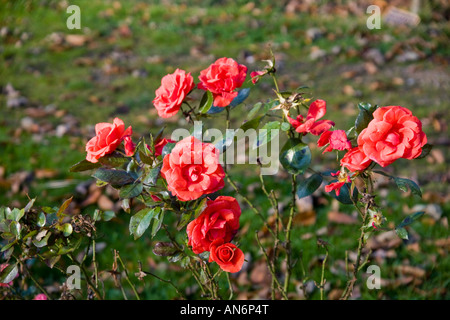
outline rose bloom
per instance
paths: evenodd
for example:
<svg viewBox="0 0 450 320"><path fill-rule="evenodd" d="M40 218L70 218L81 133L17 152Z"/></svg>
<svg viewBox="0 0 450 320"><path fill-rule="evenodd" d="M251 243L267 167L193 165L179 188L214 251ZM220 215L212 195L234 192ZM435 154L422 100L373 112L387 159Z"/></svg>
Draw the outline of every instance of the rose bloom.
<svg viewBox="0 0 450 320"><path fill-rule="evenodd" d="M136 144L132 141L131 136L126 136L124 139L124 144L125 154L130 157L134 155L135 150L136 146Z"/></svg>
<svg viewBox="0 0 450 320"><path fill-rule="evenodd" d="M213 94L214 100L213 104L217 107L227 107L238 94L239 93L234 90L241 87L245 80L247 72L247 67L238 63L231 58L222 57L206 69L201 71L199 77L200 82L198 85L198 89L207 90Z"/></svg>
<svg viewBox="0 0 450 320"><path fill-rule="evenodd" d="M214 240L222 239L226 242L230 242L238 231L239 227L239 220L241 213L240 206L235 198L227 196L220 196L213 200L207 201L207 206L201 214L195 219L189 223L186 230L189 238L188 245L192 246L193 252L197 254L208 251L211 244Z"/></svg>
<svg viewBox="0 0 450 320"><path fill-rule="evenodd" d="M89 140L86 146L87 155L85 159L93 163L99 162L97 160L105 155L112 153L119 145L126 136L131 136L132 132L131 126L125 130L125 126L123 121L119 118L115 118L112 124L108 123L100 123L96 124L95 128L96 136Z"/></svg>
<svg viewBox="0 0 450 320"><path fill-rule="evenodd" d="M358 135L358 144L362 151L372 160L378 163L380 166L385 167L400 158L413 159L420 155L422 151L422 147L427 143L427 138L425 134L422 130L422 124L418 118L412 115L412 112L406 108L399 106L389 106L378 108L373 114L374 118L364 130Z"/></svg>
<svg viewBox="0 0 450 320"><path fill-rule="evenodd" d="M304 119L302 115L298 115L296 119L288 118L288 120L297 132L302 133L310 133L314 135L320 135L331 128L335 123L329 120L317 120L324 116L326 112L326 101L318 99L311 103L310 107L309 107L306 119Z"/></svg>
<svg viewBox="0 0 450 320"><path fill-rule="evenodd" d="M244 256L243 252L232 243L224 243L223 239L218 239L212 242L210 247L210 251L209 262L216 262L222 270L228 272L232 273L239 272L243 266L244 260Z"/></svg>
<svg viewBox="0 0 450 320"><path fill-rule="evenodd" d="M153 103L158 112L158 115L163 118L169 118L176 114L179 110L185 98L188 94L195 86L193 79L190 73L186 74L185 70L177 69L174 73L164 76L161 81L161 85L155 92L156 96L153 101Z"/></svg>
<svg viewBox="0 0 450 320"><path fill-rule="evenodd" d="M225 175L222 167L219 162L219 152L212 143L203 143L191 135L176 144L171 153L166 155L163 160L163 165L161 169L161 175L167 182L169 191L181 201L187 201L197 199L203 195L213 193L224 187L224 183L223 179Z"/></svg>
<svg viewBox="0 0 450 320"><path fill-rule="evenodd" d="M263 70L265 71L254 71L250 73L251 80L253 84L256 84L259 80L260 78L266 74L267 74L267 70Z"/></svg>
<svg viewBox="0 0 450 320"><path fill-rule="evenodd" d="M367 168L372 162L369 157L367 157L365 153L358 147L354 147L347 152L341 160L340 162L341 166L343 166L352 172L359 171L361 171Z"/></svg>
<svg viewBox="0 0 450 320"><path fill-rule="evenodd" d="M352 148L351 143L348 139L344 130L336 130L332 131L325 131L320 137L317 143L318 146L321 147L326 145L329 144L328 147L324 149L323 153L332 151L333 150L348 150Z"/></svg>

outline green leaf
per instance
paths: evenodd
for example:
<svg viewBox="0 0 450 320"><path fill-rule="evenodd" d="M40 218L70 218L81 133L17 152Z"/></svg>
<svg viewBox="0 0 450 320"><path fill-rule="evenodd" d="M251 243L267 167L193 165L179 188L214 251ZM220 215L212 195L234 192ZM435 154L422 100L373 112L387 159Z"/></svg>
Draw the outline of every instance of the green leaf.
<svg viewBox="0 0 450 320"><path fill-rule="evenodd" d="M431 151L433 147L434 146L430 144L426 144L422 147L422 151L421 154L417 157L414 159L420 159L424 158L429 155L429 154Z"/></svg>
<svg viewBox="0 0 450 320"><path fill-rule="evenodd" d="M297 183L297 196L300 198L306 197L314 193L321 185L323 180L322 176L318 173L315 173L309 177L305 180L299 180Z"/></svg>
<svg viewBox="0 0 450 320"><path fill-rule="evenodd" d="M373 112L376 110L377 106L372 106L371 104L367 103L359 103L358 106L359 110L360 110L355 122L355 130L358 134L364 129L368 126L369 122L373 119Z"/></svg>
<svg viewBox="0 0 450 320"><path fill-rule="evenodd" d="M0 283L6 284L14 280L18 273L18 264L16 263L9 265L0 272Z"/></svg>
<svg viewBox="0 0 450 320"><path fill-rule="evenodd" d="M6 215L6 219L11 220L18 222L24 215L25 214L25 210L23 209L13 208L11 211L9 208L5 208L8 209L5 211Z"/></svg>
<svg viewBox="0 0 450 320"><path fill-rule="evenodd" d="M159 230L161 226L165 215L165 211L160 208L161 207L156 207L156 212L153 223L152 228L152 237L154 237Z"/></svg>
<svg viewBox="0 0 450 320"><path fill-rule="evenodd" d="M422 217L425 213L426 212L420 211L422 212L417 212L410 215L405 218L397 227L397 228L401 228L407 226L411 224L415 221Z"/></svg>
<svg viewBox="0 0 450 320"><path fill-rule="evenodd" d="M408 234L407 230L402 227L398 228L396 228L395 231L396 233L401 239L408 240Z"/></svg>
<svg viewBox="0 0 450 320"><path fill-rule="evenodd" d="M89 170L92 170L101 167L101 163L97 162L98 163L93 163L88 161L85 159L81 161L72 166L69 170L71 172L81 172Z"/></svg>
<svg viewBox="0 0 450 320"><path fill-rule="evenodd" d="M57 214L55 214L59 217L61 217L66 209L67 209L71 202L73 198L74 197L71 197L65 201L58 210Z"/></svg>
<svg viewBox="0 0 450 320"><path fill-rule="evenodd" d="M150 169L143 180L143 183L146 185L155 186L159 177L162 166L157 166L157 167Z"/></svg>
<svg viewBox="0 0 450 320"><path fill-rule="evenodd" d="M161 154L162 158L166 157L165 156L165 155L170 154L173 148L175 147L176 143L172 143L170 142L168 143L164 146Z"/></svg>
<svg viewBox="0 0 450 320"><path fill-rule="evenodd" d="M194 211L194 217L195 219L199 217L204 210L206 209L207 205L208 198L203 198L199 204L197 206Z"/></svg>
<svg viewBox="0 0 450 320"><path fill-rule="evenodd" d="M178 231L179 231L185 227L190 221L192 215L192 211L187 211L189 212L182 213L180 220L178 222L176 227Z"/></svg>
<svg viewBox="0 0 450 320"><path fill-rule="evenodd" d="M290 123L286 122L282 122L284 123L281 123L281 130L286 132L290 130L291 126Z"/></svg>
<svg viewBox="0 0 450 320"><path fill-rule="evenodd" d="M44 232L40 232L35 238L32 242L36 247L41 248L47 245L48 240L51 235L51 232L47 232L47 230L44 230ZM44 235L41 234L43 233Z"/></svg>
<svg viewBox="0 0 450 320"><path fill-rule="evenodd" d="M73 231L73 228L71 224L70 223L67 223L63 224L60 228L60 229L63 233L64 236L67 237L71 235Z"/></svg>
<svg viewBox="0 0 450 320"><path fill-rule="evenodd" d="M256 114L258 113L262 106L262 104L263 103L259 102L255 104L249 112L247 116L247 119L253 119Z"/></svg>
<svg viewBox="0 0 450 320"><path fill-rule="evenodd" d="M129 227L130 234L134 235L135 240L141 237L143 234L148 228L152 219L153 219L156 213L156 208L144 208L137 213L131 217ZM158 209L160 209L159 206Z"/></svg>
<svg viewBox="0 0 450 320"><path fill-rule="evenodd" d="M213 95L210 91L206 91L203 96L200 102L199 107L199 112L203 114L208 112L212 106L214 100Z"/></svg>
<svg viewBox="0 0 450 320"><path fill-rule="evenodd" d="M253 149L256 149L265 144L266 144L271 141L274 137L278 136L281 124L279 121L273 121L265 124L261 129L258 134L258 136L253 145Z"/></svg>
<svg viewBox="0 0 450 320"><path fill-rule="evenodd" d="M25 207L24 209L24 213L27 213L32 207L36 199L37 198L32 198L34 199L31 199Z"/></svg>
<svg viewBox="0 0 450 320"><path fill-rule="evenodd" d="M309 166L311 162L311 152L309 147L298 139L294 138L290 138L286 143L281 150L279 158L280 162L287 171L292 174L300 174L304 172Z"/></svg>
<svg viewBox="0 0 450 320"><path fill-rule="evenodd" d="M420 188L414 181L404 178L393 177L399 189L403 191L403 192L407 192L409 188L413 194L420 198L422 198L422 193Z"/></svg>
<svg viewBox="0 0 450 320"><path fill-rule="evenodd" d="M142 183L138 183L136 184L132 184L126 185L121 188L119 192L119 197L123 199L129 199L134 198L138 196L142 193L143 189L143 185Z"/></svg>
<svg viewBox="0 0 450 320"><path fill-rule="evenodd" d="M17 238L15 239L20 239L21 231L22 228L21 227L20 223L16 221L11 221L9 228L11 233Z"/></svg>
<svg viewBox="0 0 450 320"><path fill-rule="evenodd" d="M124 156L118 153L114 152L114 153L106 155L100 158L99 161L102 164L109 167L116 168L128 163L130 160L130 158Z"/></svg>
<svg viewBox="0 0 450 320"><path fill-rule="evenodd" d="M251 88L244 88L239 91L237 96L234 98L230 104L231 107L235 107L240 104L244 102L248 97L250 93Z"/></svg>
<svg viewBox="0 0 450 320"><path fill-rule="evenodd" d="M37 224L38 227L42 227L45 226L46 222L46 217L45 213L41 211L38 215L36 224Z"/></svg>
<svg viewBox="0 0 450 320"><path fill-rule="evenodd" d="M250 129L257 129L261 121L264 116L265 115L262 115L255 118L245 122L241 125L240 130L241 128L244 132Z"/></svg>
<svg viewBox="0 0 450 320"><path fill-rule="evenodd" d="M92 176L97 179L104 182L108 183L112 186L116 188L125 185L133 183L135 179L133 178L131 174L123 170L100 168L92 175Z"/></svg>
<svg viewBox="0 0 450 320"><path fill-rule="evenodd" d="M358 134L364 129L365 129L373 118L373 115L368 111L365 109L360 109L359 113L355 121L355 130Z"/></svg>

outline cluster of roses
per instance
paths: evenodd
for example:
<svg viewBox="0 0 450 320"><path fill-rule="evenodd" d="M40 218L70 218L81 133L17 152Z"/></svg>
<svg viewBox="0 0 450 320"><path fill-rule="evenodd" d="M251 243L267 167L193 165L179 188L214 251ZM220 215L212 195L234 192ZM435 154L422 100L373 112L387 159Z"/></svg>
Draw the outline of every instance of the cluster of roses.
<svg viewBox="0 0 450 320"><path fill-rule="evenodd" d="M166 180L168 190L181 201L187 201L196 200L205 195L213 193L223 188L225 173L219 161L219 153L213 144L200 142L196 137L190 136L176 143L171 152L164 156L161 171L161 177ZM199 254L209 250L209 262L215 261L225 272L238 272L242 267L244 260L244 253L231 242L239 229L240 207L236 199L228 196L220 196L213 200L208 199L206 207L200 215L187 225L188 242L194 253ZM217 107L227 107L238 94L236 89L241 87L246 78L247 67L239 64L231 58L220 58L208 68L200 72L198 88L212 92L214 100L213 104ZM132 130L131 126L126 129L123 120L115 118L112 124L106 123L100 123L95 126L96 135L86 144L87 160L94 163L98 162L100 158L115 151L123 140L126 156L134 156L136 145L131 141ZM177 68L174 73L164 76L161 81L161 85L156 91L156 96L153 103L157 110L160 117L167 118L176 114L180 109L187 96L195 87L191 74ZM155 158L161 155L163 147L169 142L174 143L174 141L166 139L155 140ZM158 201L158 197L152 196L153 200Z"/></svg>
<svg viewBox="0 0 450 320"><path fill-rule="evenodd" d="M373 113L373 118L365 129L360 132L357 139L357 146L353 146L344 130L332 130L335 123L329 120L320 120L326 113L326 101L318 99L312 102L309 107L306 118L299 114L295 120L289 116L289 105L284 114L297 133L320 136L317 142L318 147L325 147L324 153L334 150L347 151L340 161L341 169L332 175L337 177L337 181L325 186L326 193L334 190L338 197L342 187L353 180L373 162L385 167L400 158L413 159L420 155L427 139L422 129L422 124L407 108L397 106L378 107ZM191 136L179 141L168 155L164 156L160 176L166 180L168 190L181 201L195 200L205 195L213 193L223 188L225 174L219 162L219 154L214 145L202 142ZM197 255L205 251L210 251L210 260L218 263L224 271L235 272L241 269L244 259L242 251L230 243L239 228L240 207L234 198L222 196L208 202L205 211L187 226L189 244ZM247 75L247 68L230 58L219 59L200 73L197 88L212 92L215 107L227 107L238 94L236 89L241 87ZM165 118L171 117L179 111L187 96L196 86L190 73L177 69L174 73L164 76L153 101L160 117ZM122 120L116 118L113 124L102 123L95 125L96 136L88 142L86 148L88 161L95 162L106 154L112 153L123 140L126 156L132 156L135 151L135 146L131 139L132 127L126 129ZM252 82L256 83L261 77L273 71L273 63L266 70L251 73ZM164 145L172 141L164 139L155 142L155 157L159 156ZM284 99L280 96L280 108L284 109ZM154 196L155 201L160 200Z"/></svg>
<svg viewBox="0 0 450 320"><path fill-rule="evenodd" d="M296 131L304 134L309 133L320 136L317 142L318 147L325 147L323 153L335 150L348 150L340 162L342 168L331 176L337 176L338 181L325 186L325 191L330 193L333 189L338 197L340 193L340 189L361 171L365 170L374 161L384 168L400 158L413 159L420 155L423 147L427 142L427 138L422 129L422 123L417 117L413 116L409 109L399 106L389 106L377 108L373 113L373 118L365 129L361 131L357 138L357 146L353 147L344 130L329 130L334 126L334 122L327 120L318 120L326 114L326 102L322 100L316 100L310 106L305 120L302 115L298 115L297 119L287 118ZM349 170L348 174L345 169Z"/></svg>

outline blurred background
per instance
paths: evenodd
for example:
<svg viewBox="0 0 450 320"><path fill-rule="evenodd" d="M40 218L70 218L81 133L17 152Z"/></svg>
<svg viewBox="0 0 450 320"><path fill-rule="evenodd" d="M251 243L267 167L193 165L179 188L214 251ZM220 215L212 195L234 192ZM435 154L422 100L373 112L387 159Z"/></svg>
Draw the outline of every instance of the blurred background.
<svg viewBox="0 0 450 320"><path fill-rule="evenodd" d="M260 1L214 0L114 1L110 0L68 1L34 0L0 1L0 205L21 208L28 202L27 194L41 206L57 206L73 195L70 212L91 214L97 208L110 212L111 221L99 223L98 256L99 270L111 270L114 249L118 250L132 275L137 271L138 260L147 269L164 278L170 278L188 293L195 291L195 284L176 263L169 264L166 258L155 256L151 251L153 244L165 236L160 233L153 239L145 235L135 242L127 229L130 215L122 211L117 193L113 188L98 188L88 173L70 173L68 168L85 157L84 145L94 134L94 124L119 117L133 127L136 139L151 132L155 135L164 124L168 136L175 127L189 127L181 114L162 122L151 103L162 77L179 67L191 72L196 82L200 71L220 57L230 57L247 66L250 72L263 69L272 49L277 61L277 71L281 90L293 90L300 86L308 86L307 95L327 101L327 119L335 121L337 129L348 129L355 121L359 101L381 106L398 105L409 108L422 122L429 143L434 146L428 158L410 161L401 159L385 170L390 174L412 179L420 185L423 195L421 200L397 189L390 181L378 179L379 198L388 222L397 224L408 214L423 210L427 214L410 228L410 239L402 242L393 232L377 233L367 245L372 249L371 261L381 267L382 285L381 290L369 290L361 281L354 291L353 299L445 299L449 297L448 217L449 209L449 133L450 82L449 63L450 4L444 0L351 1L269 0ZM328 242L330 255L327 263L325 291L328 299L338 298L345 285L345 256L355 259L360 220L350 206L340 204L321 189L311 196L298 201L292 247L302 258L306 276L298 264L293 270L298 286L304 280L309 298L319 298L313 281L320 281L320 267L325 251L317 246L318 238ZM242 201L243 212L239 237L240 247L247 255L247 262L241 272L232 277L237 299L266 298L270 296L270 281L264 259L255 242L254 233L258 231L263 240L267 234ZM263 195L254 168L250 165L230 167L230 172L248 197L270 217L270 205ZM233 127L239 127L254 103L274 98L271 80L263 78L256 87L248 80L243 86L251 88L250 97L232 115ZM177 296L173 287L148 276L141 283L132 277L143 299L173 299ZM65 275L36 263L33 267L36 276L50 292L56 292ZM268 186L278 191L281 206L288 206L289 192L282 182L287 177L280 171L279 175L267 177ZM313 165L319 170L334 170L338 167L333 154L322 156L316 148ZM81 29L68 29L66 22L72 14L66 11L72 3L80 7ZM109 298L123 298L109 272L101 273ZM380 29L370 29L367 22L373 13L365 11L372 4L381 9ZM209 127L224 128L224 120L220 118L210 120ZM305 299L301 289L292 291L291 299ZM234 195L233 189L227 185L220 193Z"/></svg>

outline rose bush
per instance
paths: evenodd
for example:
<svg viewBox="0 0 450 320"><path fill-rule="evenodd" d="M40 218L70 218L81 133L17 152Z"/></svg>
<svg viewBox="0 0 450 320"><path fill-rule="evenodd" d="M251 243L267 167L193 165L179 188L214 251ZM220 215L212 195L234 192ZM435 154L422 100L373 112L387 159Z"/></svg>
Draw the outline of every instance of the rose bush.
<svg viewBox="0 0 450 320"><path fill-rule="evenodd" d="M246 255L240 248L240 221L245 203L249 220L260 219L266 238L262 243L259 232L254 235L259 251L264 257L270 277L270 299L287 299L294 288L292 277L295 261L301 259L291 245L297 199L310 196L324 185L325 194L346 205L351 205L359 214L361 226L354 231L360 232L353 271L342 291L341 299L349 299L363 262L362 251L372 232L393 231L401 238L408 239L407 227L422 216L424 212L416 212L397 224L385 225L384 209L375 197L374 180L377 175L388 176L403 192L410 190L412 195L421 197L420 187L410 179L397 177L375 169L377 165L383 168L402 158L410 160L425 157L430 150L421 122L409 109L399 106L377 107L364 102L358 105L359 112L352 127L347 130L336 128L334 121L326 119L326 100L317 99L310 103L302 91L280 91L276 75L274 55L263 70L251 72L250 85L256 85L264 78L272 79L276 96L271 101L255 103L239 128L243 131L260 129L253 150L275 143L282 134L284 146L279 146L278 160L291 187L290 194L283 194L267 187L262 169L264 165L259 157L255 171L259 171L259 183L270 207L270 215L242 191L221 159L237 139L230 129L230 114L234 108L241 108L251 89L243 88L248 68L228 57L218 59L199 74L199 83L196 88L191 74L178 68L174 73L163 76L153 104L161 118L173 117L185 104L190 108L182 110L187 123L225 115L226 134L212 142L201 141L196 130L181 138L164 137L164 130L158 128L158 134L142 137L133 143L131 126L126 129L123 121L115 117L112 123L100 123L95 126L95 135L86 143L86 158L70 168L72 172L94 170L92 175L100 187L108 185L117 190L123 211L130 214L129 233L135 240L145 235L155 240L164 229L164 240L153 243L153 253L188 270L197 283L202 297L220 299L225 291L219 286L221 274L226 275L230 297L235 293L228 273L237 273L242 270ZM95 222L109 220L104 212L96 210L93 217L82 214L69 216L64 213L71 203L72 197L57 208L33 208L34 199L23 209L0 208L0 230L2 238L9 242L2 249L8 261L0 269L0 287L9 288L20 267L25 268L28 259L39 259L53 269L64 255L83 268L90 298L103 299L96 262L93 258L94 274L90 277L83 265L92 248L95 252L97 236ZM336 158L327 164L329 170L313 169L311 148L316 146L324 153L335 152ZM321 282L314 281L323 299L325 265L329 253L326 242L318 240L318 245L327 250L321 265ZM108 271L116 277L119 264L126 271L125 265L115 250L113 269ZM143 271L141 264L136 274L139 279L155 273ZM295 287L306 292L304 279L296 279ZM185 296L172 281L163 281L172 285L181 298ZM232 195L226 194L226 185L236 192ZM192 103L199 92L201 96L197 105ZM128 281L138 299L139 295L132 282ZM89 244L87 248L80 249L85 238ZM43 298L51 296L42 288ZM14 252L20 250L24 255L15 256Z"/></svg>

